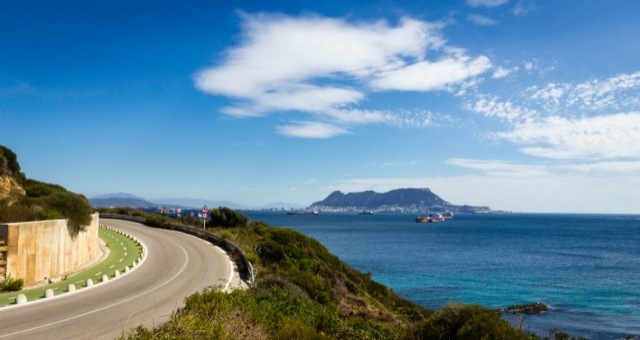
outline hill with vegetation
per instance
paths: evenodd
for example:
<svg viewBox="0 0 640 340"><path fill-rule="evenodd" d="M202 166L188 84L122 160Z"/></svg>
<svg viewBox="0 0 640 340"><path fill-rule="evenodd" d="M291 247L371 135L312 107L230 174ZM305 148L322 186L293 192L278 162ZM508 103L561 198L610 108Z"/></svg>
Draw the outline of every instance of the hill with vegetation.
<svg viewBox="0 0 640 340"><path fill-rule="evenodd" d="M91 221L92 207L84 196L70 192L60 185L50 184L27 178L21 171L16 154L4 146L0 146L0 183L4 189L0 191L0 223L5 223L57 219L67 219L70 233L74 234L84 229Z"/></svg>
<svg viewBox="0 0 640 340"><path fill-rule="evenodd" d="M332 254L316 240L291 229L268 226L259 221L251 221L244 215L227 208L219 208L211 211L213 219L208 225L208 230L216 233L242 248L246 256L257 270L256 282L247 290L237 290L231 293L224 293L214 286L207 290L193 294L186 299L185 306L174 312L169 321L151 329L140 327L125 332L121 338L134 339L540 339L535 335L516 328L500 317L496 311L477 305L451 303L436 311L429 310L400 297L390 289L372 280L370 273L362 273L351 267ZM108 209L100 212L117 213L145 217L150 225L168 227L176 222L201 227L201 221L188 217L177 219L125 209ZM564 333L553 331L551 339L571 339Z"/></svg>
<svg viewBox="0 0 640 340"><path fill-rule="evenodd" d="M446 201L427 188L405 188L392 190L384 193L378 193L374 191L368 191L351 193L345 194L340 191L335 191L323 200L313 203L310 208L333 211L339 210L348 211L360 211L364 210L377 211L386 211L429 212L446 211L468 213L492 211L489 207L483 206L455 205Z"/></svg>

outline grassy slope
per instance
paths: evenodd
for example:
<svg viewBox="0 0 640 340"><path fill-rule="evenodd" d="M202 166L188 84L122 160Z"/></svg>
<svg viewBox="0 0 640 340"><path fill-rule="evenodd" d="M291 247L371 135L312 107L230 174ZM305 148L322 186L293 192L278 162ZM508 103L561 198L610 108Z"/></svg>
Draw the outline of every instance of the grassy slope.
<svg viewBox="0 0 640 340"><path fill-rule="evenodd" d="M319 339L328 338L351 339L461 339L468 338L505 339L527 339L531 336L514 329L494 312L479 306L454 304L433 312L401 298L388 288L371 280L370 275L361 273L342 262L317 241L293 230L269 227L260 223L252 223L249 227L214 230L241 247L258 270L257 281L250 290L225 294L214 289L195 294L187 298L186 306L176 312L168 322L152 330L140 328L131 331L127 336L133 339Z"/></svg>

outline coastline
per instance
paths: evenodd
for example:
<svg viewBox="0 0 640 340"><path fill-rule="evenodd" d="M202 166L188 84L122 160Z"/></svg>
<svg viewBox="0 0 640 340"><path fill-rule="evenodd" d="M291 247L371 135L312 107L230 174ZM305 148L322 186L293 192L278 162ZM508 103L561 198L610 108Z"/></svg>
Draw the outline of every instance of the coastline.
<svg viewBox="0 0 640 340"><path fill-rule="evenodd" d="M325 213L312 220L288 218L282 214L246 212L253 219L262 220L271 225L289 226L319 240L332 252L351 265L364 272L371 272L374 279L388 286L405 298L429 308L439 309L449 301L462 301L468 303L479 303L490 308L499 309L518 304L542 302L550 306L548 314L526 316L525 325L539 334L547 334L550 328L555 327L576 336L586 335L595 338L620 338L640 333L640 308L630 309L624 301L638 296L623 282L607 286L620 297L603 295L596 300L600 284L588 278L595 274L604 278L619 275L606 271L614 267L605 261L619 259L628 265L624 277L633 272L633 253L637 247L633 224L640 220L640 215L594 214L562 214L520 213L493 215L458 215L452 220L437 224L419 225L413 222L414 214L376 214L372 216L360 217L355 214ZM586 262L597 264L599 260L604 267L584 272L562 269L565 263L568 268L582 268ZM592 246L600 248L606 253L583 263L582 258L589 259ZM476 274L474 266L485 267L496 279L484 278L481 271ZM575 239L576 245L568 248L558 241L566 238ZM413 252L419 262L407 262L406 252ZM589 307L589 301L601 301L603 306ZM594 238L609 245L591 244L589 238ZM467 266L460 262L464 258L471 259L473 263ZM367 239L365 248L353 240ZM530 268L525 271L508 269L512 268ZM398 252L396 247L404 247L405 252ZM479 262L480 256L489 261ZM549 269L551 277L544 277ZM601 239L606 234L610 240Z"/></svg>

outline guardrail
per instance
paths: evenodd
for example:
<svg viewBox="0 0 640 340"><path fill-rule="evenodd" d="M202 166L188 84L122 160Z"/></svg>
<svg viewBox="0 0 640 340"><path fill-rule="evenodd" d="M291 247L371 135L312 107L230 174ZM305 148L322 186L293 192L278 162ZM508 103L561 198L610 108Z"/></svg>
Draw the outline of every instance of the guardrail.
<svg viewBox="0 0 640 340"><path fill-rule="evenodd" d="M243 251L236 245L230 241L214 233L197 228L178 224L169 224L168 226L158 225L154 225L147 223L147 219L141 217L117 214L104 214L100 213L100 218L104 218L129 220L141 223L154 228L158 228L176 230L195 236L210 242L226 251L234 262L235 262L241 274L252 284L255 280L255 270L251 264L247 259Z"/></svg>

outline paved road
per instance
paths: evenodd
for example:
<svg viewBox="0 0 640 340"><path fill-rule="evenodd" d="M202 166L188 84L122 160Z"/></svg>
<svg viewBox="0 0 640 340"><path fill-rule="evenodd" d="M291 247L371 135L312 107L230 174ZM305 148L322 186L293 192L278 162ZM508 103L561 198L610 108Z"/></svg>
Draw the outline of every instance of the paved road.
<svg viewBox="0 0 640 340"><path fill-rule="evenodd" d="M175 231L149 228L138 223L129 221L102 219L101 223L127 232L146 245L148 253L146 260L134 270L120 278L63 296L44 301L0 309L0 339L112 339L141 324L150 328L167 320L173 311L182 306L185 297L208 286L226 286L233 274L233 268L227 256L222 253L220 249L200 239Z"/></svg>

